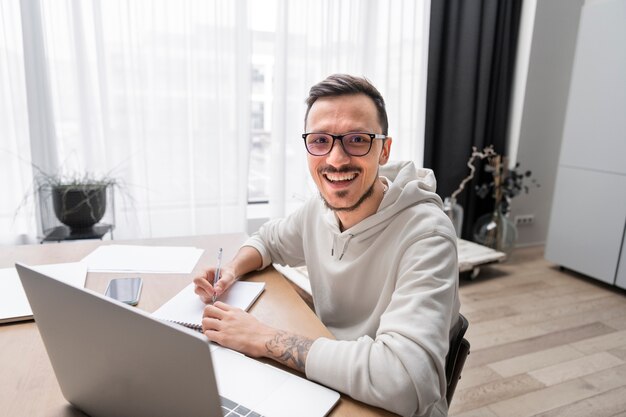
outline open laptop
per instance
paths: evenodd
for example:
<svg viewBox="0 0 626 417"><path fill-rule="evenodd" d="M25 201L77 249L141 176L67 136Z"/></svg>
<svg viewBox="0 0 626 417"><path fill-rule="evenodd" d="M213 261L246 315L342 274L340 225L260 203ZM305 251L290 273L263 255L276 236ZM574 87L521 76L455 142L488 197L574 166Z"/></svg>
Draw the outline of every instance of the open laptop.
<svg viewBox="0 0 626 417"><path fill-rule="evenodd" d="M64 397L77 408L92 416L212 416L303 416L320 417L326 415L340 398L338 393L300 377L211 343L200 333L153 318L147 313L89 290L70 285L17 263L16 267L34 315L40 333ZM233 408L238 408L237 414L229 412Z"/></svg>

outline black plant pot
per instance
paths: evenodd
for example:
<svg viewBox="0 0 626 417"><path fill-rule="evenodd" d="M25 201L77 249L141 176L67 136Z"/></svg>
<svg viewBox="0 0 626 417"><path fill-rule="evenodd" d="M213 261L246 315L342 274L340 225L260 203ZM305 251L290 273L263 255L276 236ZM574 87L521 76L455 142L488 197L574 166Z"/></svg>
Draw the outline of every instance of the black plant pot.
<svg viewBox="0 0 626 417"><path fill-rule="evenodd" d="M96 185L83 185L79 186L57 186L52 188L52 197L55 214L59 221L69 227L72 233L83 232L92 228L92 226L100 221L104 215L106 210L106 186Z"/></svg>

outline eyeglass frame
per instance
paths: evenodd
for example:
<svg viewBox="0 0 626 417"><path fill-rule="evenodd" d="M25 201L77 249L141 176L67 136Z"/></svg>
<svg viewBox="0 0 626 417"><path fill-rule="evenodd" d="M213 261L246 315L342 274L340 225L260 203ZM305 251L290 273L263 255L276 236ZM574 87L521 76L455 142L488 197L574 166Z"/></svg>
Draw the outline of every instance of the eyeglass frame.
<svg viewBox="0 0 626 417"><path fill-rule="evenodd" d="M306 149L308 153L314 156L325 156L329 154L334 147L336 141L339 140L342 148L344 152L348 155L356 157L362 157L367 155L371 150L373 144L375 139L384 140L388 138L388 135L363 132L349 132L339 135L334 135L329 133L323 132L309 132L307 133L303 133L302 136ZM363 134L369 136L372 140L368 149L364 154L360 155L355 155L349 152L346 148L343 142L343 137L354 134ZM309 149L306 141L306 137L312 134L321 134L330 136L333 140L331 146L327 152L323 154L313 154Z"/></svg>

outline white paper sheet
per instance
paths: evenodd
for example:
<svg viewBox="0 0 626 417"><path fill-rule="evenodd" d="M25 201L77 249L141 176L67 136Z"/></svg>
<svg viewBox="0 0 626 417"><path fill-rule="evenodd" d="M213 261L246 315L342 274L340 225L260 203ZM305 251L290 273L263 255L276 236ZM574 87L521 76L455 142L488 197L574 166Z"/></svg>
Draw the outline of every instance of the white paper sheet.
<svg viewBox="0 0 626 417"><path fill-rule="evenodd" d="M190 284L181 291L152 314L154 317L165 320L199 325L201 322L203 311L206 306L194 292L194 284ZM265 282L258 282L236 281L228 291L218 298L218 300L230 305L247 311L263 291L265 286Z"/></svg>
<svg viewBox="0 0 626 417"><path fill-rule="evenodd" d="M14 267L8 268L0 269L0 323L32 319L33 314L16 269ZM70 263L54 264L34 266L32 268L47 275L78 287L84 287L86 278L87 270L86 265L80 263Z"/></svg>
<svg viewBox="0 0 626 417"><path fill-rule="evenodd" d="M96 272L113 272L160 273L191 273L204 250L193 247L140 246L134 245L105 245L97 248L82 260L87 266L89 271Z"/></svg>

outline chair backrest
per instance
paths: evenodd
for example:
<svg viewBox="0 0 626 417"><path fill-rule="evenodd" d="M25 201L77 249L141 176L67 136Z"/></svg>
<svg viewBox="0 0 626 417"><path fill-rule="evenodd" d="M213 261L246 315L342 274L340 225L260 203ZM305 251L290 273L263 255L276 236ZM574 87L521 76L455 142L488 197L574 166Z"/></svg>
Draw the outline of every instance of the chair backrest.
<svg viewBox="0 0 626 417"><path fill-rule="evenodd" d="M461 314L459 314L459 319L450 332L450 340L449 351L446 360L446 378L447 386L446 397L449 406L458 382L461 377L461 373L466 359L469 354L470 348L470 343L464 337L469 325L468 320Z"/></svg>

